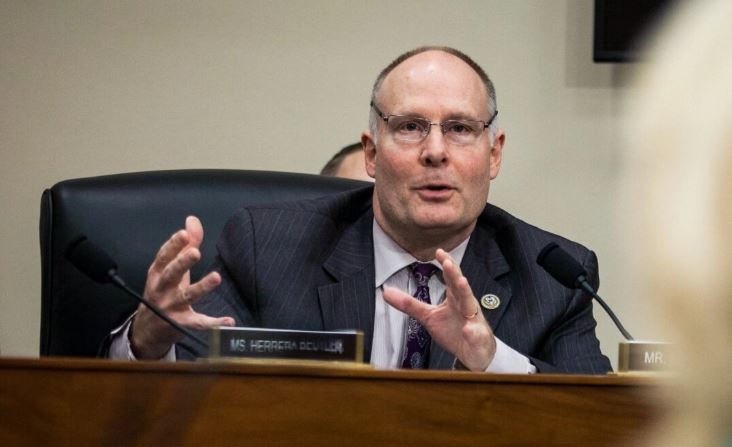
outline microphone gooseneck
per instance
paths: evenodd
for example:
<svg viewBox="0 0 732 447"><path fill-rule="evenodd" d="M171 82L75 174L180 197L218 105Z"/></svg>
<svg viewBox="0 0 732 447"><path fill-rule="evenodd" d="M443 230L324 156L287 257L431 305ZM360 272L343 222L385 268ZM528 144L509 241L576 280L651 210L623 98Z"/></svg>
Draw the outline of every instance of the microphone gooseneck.
<svg viewBox="0 0 732 447"><path fill-rule="evenodd" d="M181 333L197 342L204 348L208 348L208 343L196 334L174 321L158 307L135 291L126 285L125 281L121 278L117 272L118 267L115 261L102 249L82 235L76 238L70 243L65 252L65 257L79 270L94 281L102 284L111 283L125 292L147 307L156 315ZM178 345L185 349L190 349L184 345ZM199 356L199 352L193 352L194 355Z"/></svg>
<svg viewBox="0 0 732 447"><path fill-rule="evenodd" d="M602 307L610 317L618 329L627 340L631 341L635 340L623 326L612 310L596 292L587 280L587 272L582 265L556 243L552 242L545 246L541 251L537 257L537 262L543 269L564 286L570 289L582 289L591 295Z"/></svg>

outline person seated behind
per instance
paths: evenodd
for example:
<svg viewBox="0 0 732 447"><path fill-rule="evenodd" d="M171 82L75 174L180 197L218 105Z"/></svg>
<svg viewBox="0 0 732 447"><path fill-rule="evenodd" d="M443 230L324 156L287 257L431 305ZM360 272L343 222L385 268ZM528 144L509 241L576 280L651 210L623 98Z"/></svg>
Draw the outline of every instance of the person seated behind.
<svg viewBox="0 0 732 447"><path fill-rule="evenodd" d="M345 146L332 157L321 170L320 174L322 175L346 178L367 181L374 181L368 174L365 168L365 159L362 144L359 142Z"/></svg>
<svg viewBox="0 0 732 447"><path fill-rule="evenodd" d="M524 373L551 372L606 374L611 368L596 339L591 297L584 292L564 288L534 262L544 245L554 241L583 263L593 287L598 285L596 254L578 244L525 223L487 201L490 183L499 173L506 133L496 125L497 106L494 86L482 68L461 51L445 47L422 47L400 55L379 74L372 90L369 127L361 136L368 174L375 179L374 185L314 200L246 207L230 218L217 244L218 254L211 273L191 284L188 270L199 260L204 228L194 216L161 247L148 272L145 295L183 326L200 331L217 326L247 326L307 330L357 329L364 332L364 358L377 368L463 368L475 371ZM173 349L176 343L185 343L180 334L142 306L127 325L116 334L111 352L114 357L154 359L184 357L186 352Z"/></svg>

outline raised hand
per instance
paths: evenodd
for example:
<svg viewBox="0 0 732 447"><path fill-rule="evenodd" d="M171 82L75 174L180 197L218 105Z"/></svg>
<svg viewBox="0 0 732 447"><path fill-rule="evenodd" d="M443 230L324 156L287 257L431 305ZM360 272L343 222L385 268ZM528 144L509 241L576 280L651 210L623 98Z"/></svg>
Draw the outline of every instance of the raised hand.
<svg viewBox="0 0 732 447"><path fill-rule="evenodd" d="M178 231L162 245L148 271L144 296L159 307L171 318L183 326L195 330L202 330L217 326L234 326L234 319L230 317L217 318L195 312L192 307L193 303L210 292L221 283L221 276L216 272L210 272L196 283L190 284L190 268L202 258L199 249L204 234L202 225L198 218L189 215L186 220L184 229ZM140 305L132 322L130 333L131 349L138 359L157 359L162 357L182 335L144 306Z"/></svg>
<svg viewBox="0 0 732 447"><path fill-rule="evenodd" d="M454 355L468 370L483 371L489 366L496 352L496 342L493 332L480 311L480 307L467 281L457 264L443 249L437 249L436 260L441 264L446 288L446 296L442 303L435 305L420 302L405 292L392 288L384 288L384 298L387 303L415 318L426 328L435 342Z"/></svg>

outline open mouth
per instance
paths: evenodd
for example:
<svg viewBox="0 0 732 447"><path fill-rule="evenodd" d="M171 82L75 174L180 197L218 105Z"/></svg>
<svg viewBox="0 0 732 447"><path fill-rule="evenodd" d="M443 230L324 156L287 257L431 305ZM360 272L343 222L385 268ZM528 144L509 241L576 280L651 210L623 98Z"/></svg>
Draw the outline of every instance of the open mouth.
<svg viewBox="0 0 732 447"><path fill-rule="evenodd" d="M437 199L441 199L445 198L451 194L454 189L448 185L442 184L432 184L428 185L424 185L416 189L423 198L432 200Z"/></svg>
<svg viewBox="0 0 732 447"><path fill-rule="evenodd" d="M426 185L421 188L422 189L430 191L441 191L453 189L447 185L439 184L429 184L431 185Z"/></svg>

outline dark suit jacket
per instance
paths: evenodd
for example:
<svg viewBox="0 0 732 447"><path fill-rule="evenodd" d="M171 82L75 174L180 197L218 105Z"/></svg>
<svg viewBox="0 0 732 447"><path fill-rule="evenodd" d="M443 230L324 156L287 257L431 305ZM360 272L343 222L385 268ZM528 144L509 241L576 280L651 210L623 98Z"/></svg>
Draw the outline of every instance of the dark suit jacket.
<svg viewBox="0 0 732 447"><path fill-rule="evenodd" d="M217 244L218 255L213 268L221 273L223 282L215 291L196 305L197 310L215 316L230 315L236 319L237 325L308 330L361 329L365 335L365 358L370 359L375 310L374 257L372 228L373 214L371 205L372 187L314 200L248 207L241 210L229 220ZM590 297L584 293L568 290L543 271L535 262L539 251L549 242L556 242L582 263L589 273L590 284L598 286L597 261L595 254L580 245L527 224L489 203L479 218L460 266L477 298L491 292L499 297L502 304L495 310L481 309L499 339L514 349L528 356L540 372L605 373L611 369L609 361L600 351ZM450 369L455 358L433 342L429 368Z"/></svg>

